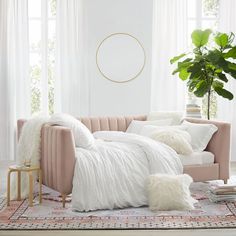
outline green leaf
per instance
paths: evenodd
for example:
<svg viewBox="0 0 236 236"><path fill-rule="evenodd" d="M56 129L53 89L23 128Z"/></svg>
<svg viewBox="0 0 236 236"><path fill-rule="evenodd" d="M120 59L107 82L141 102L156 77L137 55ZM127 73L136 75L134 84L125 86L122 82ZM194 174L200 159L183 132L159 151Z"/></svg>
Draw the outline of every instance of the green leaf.
<svg viewBox="0 0 236 236"><path fill-rule="evenodd" d="M208 92L209 88L208 84L203 78L196 86L196 91L195 89L194 94L198 97L202 97Z"/></svg>
<svg viewBox="0 0 236 236"><path fill-rule="evenodd" d="M221 73L223 70L219 68L218 67L215 71L215 73Z"/></svg>
<svg viewBox="0 0 236 236"><path fill-rule="evenodd" d="M225 89L218 87L213 87L217 94L221 96L230 100L232 100L234 96L233 95L231 92Z"/></svg>
<svg viewBox="0 0 236 236"><path fill-rule="evenodd" d="M228 61L226 61L226 66L222 67L225 73L227 73L232 76L232 77L236 79L236 64Z"/></svg>
<svg viewBox="0 0 236 236"><path fill-rule="evenodd" d="M173 57L170 61L171 64L175 63L177 61L187 55L184 53L182 54L178 55L180 56Z"/></svg>
<svg viewBox="0 0 236 236"><path fill-rule="evenodd" d="M183 68L187 68L192 65L192 62L184 60L183 62L178 62L178 68L182 69Z"/></svg>
<svg viewBox="0 0 236 236"><path fill-rule="evenodd" d="M189 78L190 79L198 78L203 74L202 67L200 63L196 63L194 64L190 67L188 68L188 72L191 74Z"/></svg>
<svg viewBox="0 0 236 236"><path fill-rule="evenodd" d="M233 77L235 80L236 78L236 72L232 71L228 71L227 73ZM225 70L225 72L226 72L226 71Z"/></svg>
<svg viewBox="0 0 236 236"><path fill-rule="evenodd" d="M207 44L209 39L209 37L212 32L210 29L205 29L207 30L202 31L204 30L197 30L193 31L192 36L191 34L192 39L192 43L197 47L201 47Z"/></svg>
<svg viewBox="0 0 236 236"><path fill-rule="evenodd" d="M236 73L236 64L231 62L228 62L228 67L230 70L234 70Z"/></svg>
<svg viewBox="0 0 236 236"><path fill-rule="evenodd" d="M236 59L236 47L231 48L227 53L224 53L224 58L227 58L225 59L230 58Z"/></svg>
<svg viewBox="0 0 236 236"><path fill-rule="evenodd" d="M177 67L172 73L172 75L173 75L179 72L184 69L187 69L191 64L192 66L192 62L189 62L193 59L190 58L185 59L184 61L180 62L178 62Z"/></svg>
<svg viewBox="0 0 236 236"><path fill-rule="evenodd" d="M218 50L212 50L214 51L210 51L208 55L207 54L206 59L210 61L215 67L223 69L227 74L228 72L228 63L224 58L222 53Z"/></svg>
<svg viewBox="0 0 236 236"><path fill-rule="evenodd" d="M190 77L187 83L188 88L189 92L193 92L196 87L196 86L199 82L200 78L196 78L190 79Z"/></svg>
<svg viewBox="0 0 236 236"><path fill-rule="evenodd" d="M200 72L202 68L200 64L198 62L193 64L191 65L193 66L189 67L188 72L195 73L199 72L199 70Z"/></svg>
<svg viewBox="0 0 236 236"><path fill-rule="evenodd" d="M179 76L183 81L187 79L188 79L189 75L189 72L188 74L187 69L183 68L185 69L183 69L179 72Z"/></svg>
<svg viewBox="0 0 236 236"><path fill-rule="evenodd" d="M224 86L225 85L221 82L216 80L214 82L213 80L212 87L214 88L218 87L223 88Z"/></svg>
<svg viewBox="0 0 236 236"><path fill-rule="evenodd" d="M219 79L225 82L228 82L228 80L225 74L221 73L220 73L218 74L217 75L218 79Z"/></svg>
<svg viewBox="0 0 236 236"><path fill-rule="evenodd" d="M218 45L222 48L226 47L228 45L229 41L228 35L224 33L218 33L215 37L214 39L217 45Z"/></svg>
<svg viewBox="0 0 236 236"><path fill-rule="evenodd" d="M182 62L182 63L191 62L192 62L192 58L187 58L183 61Z"/></svg>
<svg viewBox="0 0 236 236"><path fill-rule="evenodd" d="M212 64L213 62L213 65L217 64L221 59L222 57L224 61L224 59L221 52L219 50L215 49L216 50L209 51L208 55L206 55L206 59L210 61Z"/></svg>

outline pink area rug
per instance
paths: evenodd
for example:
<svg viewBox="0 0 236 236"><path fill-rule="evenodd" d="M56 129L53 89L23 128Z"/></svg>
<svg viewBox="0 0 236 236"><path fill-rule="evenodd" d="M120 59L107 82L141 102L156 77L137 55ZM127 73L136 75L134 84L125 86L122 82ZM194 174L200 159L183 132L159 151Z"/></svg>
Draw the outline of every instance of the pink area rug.
<svg viewBox="0 0 236 236"><path fill-rule="evenodd" d="M0 229L15 229L19 230L28 229L173 229L228 228L236 228L236 202L227 202L213 203L209 201L206 194L208 183L194 183L191 187L192 194L198 201L194 210L188 211L167 211L151 212L147 207L119 209L114 210L96 211L84 213L73 211L69 197L65 208L63 209L59 193L45 187L43 189L43 202L41 205L37 204L37 194L35 194L35 204L32 208L28 206L28 200L16 201L12 201L9 207L6 206L6 198L0 198Z"/></svg>

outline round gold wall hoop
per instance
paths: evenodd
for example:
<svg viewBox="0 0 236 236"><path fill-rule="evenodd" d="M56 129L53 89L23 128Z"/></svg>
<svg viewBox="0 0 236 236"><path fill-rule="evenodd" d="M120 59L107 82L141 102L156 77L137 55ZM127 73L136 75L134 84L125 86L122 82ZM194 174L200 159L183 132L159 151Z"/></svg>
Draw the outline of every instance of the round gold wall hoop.
<svg viewBox="0 0 236 236"><path fill-rule="evenodd" d="M146 64L146 55L145 50L143 46L139 40L137 38L130 34L126 33L118 32L120 33L114 33L109 35L101 41L101 42L98 46L96 52L96 64L99 71L102 75L103 77L112 82L119 83L126 83L131 81L137 78L142 72ZM108 39L117 35L123 35L128 36L134 39L138 44L141 48L143 52L144 57L143 64L139 71L138 71L136 75L131 78L127 80L122 81L118 81L108 77L101 69L98 62L98 54L101 47L104 42Z"/></svg>

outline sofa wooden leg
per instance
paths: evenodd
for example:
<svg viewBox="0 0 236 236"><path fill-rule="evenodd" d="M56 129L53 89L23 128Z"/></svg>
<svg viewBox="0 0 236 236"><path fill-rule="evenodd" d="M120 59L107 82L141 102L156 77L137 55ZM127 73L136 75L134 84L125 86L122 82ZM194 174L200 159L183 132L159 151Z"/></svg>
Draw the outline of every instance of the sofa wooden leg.
<svg viewBox="0 0 236 236"><path fill-rule="evenodd" d="M62 198L62 203L64 209L65 207L66 199L67 195L65 194L61 194Z"/></svg>

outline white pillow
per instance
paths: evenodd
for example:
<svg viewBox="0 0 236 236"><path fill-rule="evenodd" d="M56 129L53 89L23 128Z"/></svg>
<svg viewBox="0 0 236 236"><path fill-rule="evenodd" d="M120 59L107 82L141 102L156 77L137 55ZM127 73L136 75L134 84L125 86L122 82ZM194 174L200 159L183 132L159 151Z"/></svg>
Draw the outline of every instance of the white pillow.
<svg viewBox="0 0 236 236"><path fill-rule="evenodd" d="M194 209L194 204L198 201L191 197L189 188L190 184L194 181L192 179L188 174L175 175L158 174L154 175L150 175L148 178L147 190L148 194L148 201L150 210L154 211L163 210L189 210Z"/></svg>
<svg viewBox="0 0 236 236"><path fill-rule="evenodd" d="M179 130L185 130L186 132L186 127L180 125L176 125L160 126L149 125L145 125L142 129L140 133L141 135L145 136L150 137L151 134L158 131L158 132L168 130L166 129L174 130L178 129Z"/></svg>
<svg viewBox="0 0 236 236"><path fill-rule="evenodd" d="M147 120L156 120L171 119L172 121L171 125L180 125L183 118L184 112L180 111L155 111L153 112L149 112L151 113L147 116Z"/></svg>
<svg viewBox="0 0 236 236"><path fill-rule="evenodd" d="M205 124L193 123L186 121L184 121L181 126L185 127L187 132L190 134L191 138L191 144L195 152L200 152L205 150L207 146L213 135L218 129L215 125L211 124Z"/></svg>
<svg viewBox="0 0 236 236"><path fill-rule="evenodd" d="M56 114L52 115L49 121L49 124L52 125L56 125L63 126L67 127L71 129L74 136L75 142L76 147L87 148L89 148L94 144L95 140L92 134L86 126L77 119L70 115L66 114L62 113L64 114Z"/></svg>
<svg viewBox="0 0 236 236"><path fill-rule="evenodd" d="M160 127L146 126L141 130L141 135L144 134L144 136L147 136L153 139L153 140L161 142L167 145L173 149L179 154L185 155L189 155L194 152L193 151L191 144L191 137L187 131L182 130L176 126L172 127L173 126L165 127Z"/></svg>
<svg viewBox="0 0 236 236"><path fill-rule="evenodd" d="M141 131L144 126L148 125L159 126L169 125L173 122L172 121L171 119L166 119L164 120L147 121L145 121L133 120L128 127L126 131L127 133L131 133L140 134Z"/></svg>

